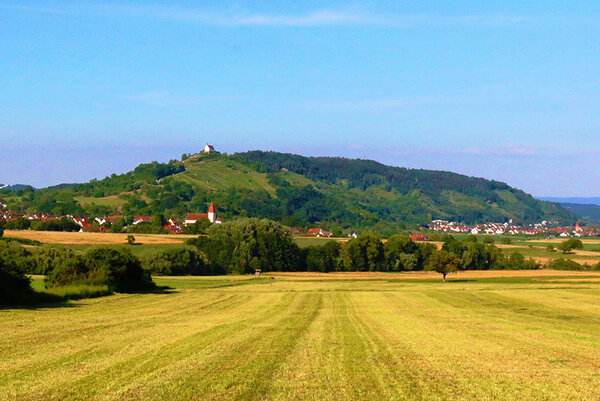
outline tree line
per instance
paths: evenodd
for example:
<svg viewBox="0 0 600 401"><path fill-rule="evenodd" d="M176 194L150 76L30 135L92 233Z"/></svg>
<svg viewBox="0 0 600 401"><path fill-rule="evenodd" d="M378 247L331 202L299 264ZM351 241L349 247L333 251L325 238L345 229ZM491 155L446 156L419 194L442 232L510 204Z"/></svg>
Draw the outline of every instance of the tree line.
<svg viewBox="0 0 600 401"><path fill-rule="evenodd" d="M75 252L68 248L49 245L45 245L32 249L25 248L15 241L0 241L0 304L12 304L63 300L59 297L54 297L34 291L30 285L31 281L28 275L33 274L45 274L44 284L47 289L54 289L69 286L91 287L89 286L104 287L103 295L107 292L136 292L152 290L156 288L150 276L150 272L142 268L142 262L127 249L111 247L99 247L93 248L82 254Z"/></svg>

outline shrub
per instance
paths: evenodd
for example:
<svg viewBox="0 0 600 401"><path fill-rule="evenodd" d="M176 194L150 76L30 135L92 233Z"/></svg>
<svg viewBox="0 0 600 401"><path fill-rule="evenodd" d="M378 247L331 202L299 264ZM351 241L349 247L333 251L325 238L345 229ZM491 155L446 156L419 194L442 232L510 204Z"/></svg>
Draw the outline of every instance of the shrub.
<svg viewBox="0 0 600 401"><path fill-rule="evenodd" d="M0 259L2 259L7 266L22 272L25 274L36 274L36 264L31 252L22 246L18 242L8 241L0 241Z"/></svg>
<svg viewBox="0 0 600 401"><path fill-rule="evenodd" d="M64 286L51 288L44 291L45 293L57 296L65 300L72 300L90 298L95 298L103 296L111 295L113 292L109 289L107 285L66 285Z"/></svg>
<svg viewBox="0 0 600 401"><path fill-rule="evenodd" d="M91 285L106 285L111 291L124 292L134 292L154 289L155 287L148 272L142 269L140 260L128 250L104 247L90 249L84 256L75 255L56 265L48 274L46 278L46 286L51 287L86 284Z"/></svg>
<svg viewBox="0 0 600 401"><path fill-rule="evenodd" d="M30 227L32 230L43 231L58 231L75 232L80 231L81 227L76 223L72 220L66 217L60 219L40 220L32 220Z"/></svg>
<svg viewBox="0 0 600 401"><path fill-rule="evenodd" d="M76 258L76 254L70 249L62 247L45 244L36 249L32 252L35 268L29 273L36 274L40 274L44 275L48 274L59 266L65 263L67 260Z"/></svg>
<svg viewBox="0 0 600 401"><path fill-rule="evenodd" d="M158 275L209 275L217 273L211 271L204 261L200 252L189 248L175 248L143 258L142 263L143 268L153 274Z"/></svg>
<svg viewBox="0 0 600 401"><path fill-rule="evenodd" d="M526 259L522 253L514 251L505 260L503 264L503 268L509 270L536 270L541 268L541 264L537 262L533 259Z"/></svg>
<svg viewBox="0 0 600 401"><path fill-rule="evenodd" d="M495 242L494 238L492 236L488 235L486 235L483 239L482 243L483 242L485 244L494 244Z"/></svg>
<svg viewBox="0 0 600 401"><path fill-rule="evenodd" d="M88 269L88 282L91 284L105 284L112 290L119 292L134 292L154 289L155 286L148 272L142 269L140 260L136 257L128 250L118 249L107 247L98 247L87 252L84 257L84 263Z"/></svg>
<svg viewBox="0 0 600 401"><path fill-rule="evenodd" d="M18 266L7 261L0 255L0 305L5 305L18 303L32 296L33 292L30 286L30 280Z"/></svg>
<svg viewBox="0 0 600 401"><path fill-rule="evenodd" d="M592 270L592 267L586 264L582 265L574 261L567 259L562 258L558 258L549 262L546 267L553 270L568 270L581 271Z"/></svg>

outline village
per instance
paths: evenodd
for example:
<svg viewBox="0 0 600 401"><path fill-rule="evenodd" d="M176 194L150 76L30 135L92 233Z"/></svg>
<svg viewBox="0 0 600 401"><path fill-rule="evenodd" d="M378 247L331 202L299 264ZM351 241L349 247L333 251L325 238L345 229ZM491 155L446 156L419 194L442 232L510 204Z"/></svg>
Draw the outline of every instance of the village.
<svg viewBox="0 0 600 401"><path fill-rule="evenodd" d="M581 225L577 222L575 226L562 226L555 222L543 221L539 223L524 226L515 224L510 220L504 223L493 223L493 222L470 225L438 219L420 227L421 234L413 234L415 240L428 240L427 232L453 234L491 235L495 236L506 235L522 235L535 236L546 235L550 237L595 237L600 236L600 229ZM136 227L141 224L149 225L153 223L153 215L136 215L127 222L126 217L120 214L90 218L79 217L70 215L64 216L56 216L44 213L24 213L6 209L6 205L0 202L0 221L10 222L25 221L30 223L42 221L71 221L78 226L79 230L74 229L70 231L91 232L110 232L112 226L117 222L124 228ZM208 224L222 224L223 220L217 216L216 207L212 201L206 213L190 212L183 218L169 218L161 222L165 233L175 234L190 233L189 228L200 222ZM321 227L304 228L294 227L289 227L293 235L320 238L329 238L333 236L333 232ZM347 237L352 238L358 238L359 233L351 230ZM29 224L19 226L20 229L29 228Z"/></svg>
<svg viewBox="0 0 600 401"><path fill-rule="evenodd" d="M446 233L467 234L480 235L478 234L493 235L543 235L563 237L594 237L600 235L600 230L596 228L591 228L581 225L578 221L575 226L562 226L555 222L542 221L542 222L525 226L513 224L512 220L505 223L490 223L469 225L441 220L435 220L427 227L436 232Z"/></svg>

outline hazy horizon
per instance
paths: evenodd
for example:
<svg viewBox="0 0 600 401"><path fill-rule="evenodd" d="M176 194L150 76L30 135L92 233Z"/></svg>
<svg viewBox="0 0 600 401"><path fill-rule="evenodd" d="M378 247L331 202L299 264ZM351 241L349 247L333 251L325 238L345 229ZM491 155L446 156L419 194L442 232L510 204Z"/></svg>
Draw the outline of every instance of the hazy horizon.
<svg viewBox="0 0 600 401"><path fill-rule="evenodd" d="M539 197L599 197L597 159L600 98L598 71L600 60L596 39L600 31L600 4L588 0L569 4L555 0L539 4L501 1L393 2L383 0L349 5L342 1L282 3L267 0L250 4L176 1L77 2L50 0L41 4L31 1L0 3L0 71L0 140L0 183L22 183L42 187L67 182L83 182L130 170L140 163L166 160L200 150L208 141L227 153L252 149L271 150L314 156L335 156L372 159L393 166L441 170L498 180Z"/></svg>

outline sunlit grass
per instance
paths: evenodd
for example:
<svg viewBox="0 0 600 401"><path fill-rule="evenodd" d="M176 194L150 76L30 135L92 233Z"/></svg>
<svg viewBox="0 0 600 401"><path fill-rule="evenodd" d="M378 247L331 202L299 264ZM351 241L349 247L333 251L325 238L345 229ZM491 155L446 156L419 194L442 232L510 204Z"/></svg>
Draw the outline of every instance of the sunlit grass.
<svg viewBox="0 0 600 401"><path fill-rule="evenodd" d="M435 274L424 280L392 279L398 275L350 276L326 280L310 274L308 281L295 276L154 277L156 283L173 287L170 292L158 294L123 294L69 302L67 306L0 310L0 400L110 400L119 399L152 400L466 400L595 400L600 383L600 285L597 274L562 273L517 277L491 277L499 273L480 272L475 276L456 274L444 285Z"/></svg>

